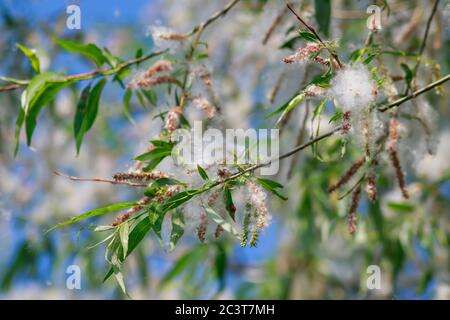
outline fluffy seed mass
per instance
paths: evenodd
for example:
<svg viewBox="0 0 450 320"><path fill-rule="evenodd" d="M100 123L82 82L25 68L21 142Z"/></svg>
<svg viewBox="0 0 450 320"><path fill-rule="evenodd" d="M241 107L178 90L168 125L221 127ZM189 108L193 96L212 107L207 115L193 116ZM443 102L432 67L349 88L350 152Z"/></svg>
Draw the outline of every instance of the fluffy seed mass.
<svg viewBox="0 0 450 320"><path fill-rule="evenodd" d="M343 109L345 111L357 111L361 109L366 109L374 102L375 96L373 90L375 84L371 77L369 70L365 66L359 65L349 66L339 71L332 82L331 93L334 98Z"/></svg>

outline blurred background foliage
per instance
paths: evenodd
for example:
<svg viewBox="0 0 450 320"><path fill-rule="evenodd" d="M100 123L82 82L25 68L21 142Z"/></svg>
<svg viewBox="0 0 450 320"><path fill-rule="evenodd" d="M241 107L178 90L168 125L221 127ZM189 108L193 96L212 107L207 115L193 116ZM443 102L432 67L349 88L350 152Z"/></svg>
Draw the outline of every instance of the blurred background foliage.
<svg viewBox="0 0 450 320"><path fill-rule="evenodd" d="M163 252L155 236L150 235L132 255L126 269L126 280L131 297L139 298L336 299L362 298L413 299L450 298L449 221L450 192L448 83L441 97L429 93L425 97L439 114L438 124L441 140L436 157L418 167L407 167L408 186L412 191L411 199L403 201L390 168L379 173L379 200L371 204L364 200L359 209L360 219L356 236L349 235L344 224L349 202L327 192L330 181L336 181L358 155L358 150L350 145L343 159L339 158L340 144L333 139L321 142L318 146L322 161L310 150L284 162L278 179L286 184L289 201L271 200L272 225L262 234L257 248L242 248L228 237L201 245L193 234L186 234L174 252ZM3 92L0 96L0 296L4 299L25 298L52 299L125 298L113 280L101 283L107 267L101 249L85 249L100 239L97 234L73 227L45 235L45 231L54 224L85 211L112 203L133 199L133 190L117 186L69 182L51 173L60 169L79 176L109 176L130 167L132 158L144 149L149 136L161 128L152 119L159 110L146 101L143 106L133 100L131 106L134 125L124 116L123 91L117 84L108 83L101 101L99 115L93 128L86 136L80 155L76 156L72 124L81 86L77 85L62 91L40 116L31 147L27 147L22 136L18 158L13 157L15 124L20 98L20 91ZM7 1L0 2L0 74L26 80L32 76L31 67L15 44L20 43L36 50L43 70L61 71L70 74L92 70L93 65L77 56L63 51L51 40L52 36L85 43L92 42L125 59L132 59L139 48L148 53L154 48L147 29L151 25L162 24L185 33L226 4L226 0L73 1ZM282 24L265 46L262 41L273 19L285 9L283 1L243 0L236 8L209 28L205 34L216 89L224 106L224 120L228 127L271 126L263 116L274 110L295 93L303 79L301 68L286 68L279 62L289 52L278 48L287 40L284 31L297 24L293 17L286 15ZM412 52L418 51L431 8L429 1L360 1L332 0L330 26L318 24L322 34L328 34L327 39L339 39L338 53L346 61L352 51L362 47L367 36L366 8L374 3L384 8L381 39L392 48ZM441 1L426 50L427 57L439 63L441 75L450 71L449 1ZM297 112L288 124L282 138L282 148L287 150L294 145L306 108ZM315 18L327 16L325 0L304 1L298 4L311 23L317 25ZM65 7L71 4L79 4L82 12L82 30L67 30ZM73 264L80 265L82 272L82 290L66 289L67 267ZM381 290L367 290L368 265L380 265L382 278ZM275 100L268 99L268 93L281 72L289 72L289 79ZM391 57L386 65L393 74L402 72L399 61L405 57ZM322 126L326 127L332 112L327 105ZM108 216L85 223L107 223L113 219ZM164 104L165 92L158 94L158 103Z"/></svg>

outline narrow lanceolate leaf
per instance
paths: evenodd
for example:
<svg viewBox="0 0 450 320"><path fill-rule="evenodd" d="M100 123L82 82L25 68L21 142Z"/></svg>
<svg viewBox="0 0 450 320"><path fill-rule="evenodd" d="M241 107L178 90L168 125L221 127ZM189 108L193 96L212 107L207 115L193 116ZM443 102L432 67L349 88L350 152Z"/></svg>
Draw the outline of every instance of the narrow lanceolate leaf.
<svg viewBox="0 0 450 320"><path fill-rule="evenodd" d="M187 269L190 265L194 264L202 258L203 254L207 252L204 246L198 246L193 249L189 251L179 259L169 271L165 275L161 281L159 285L161 288L168 284L182 272Z"/></svg>
<svg viewBox="0 0 450 320"><path fill-rule="evenodd" d="M288 103L286 107L283 111L281 115L276 122L276 126L280 124L287 115L292 111L294 107L300 103L305 97L306 96L302 93L295 97L289 102Z"/></svg>
<svg viewBox="0 0 450 320"><path fill-rule="evenodd" d="M132 92L129 88L125 93L123 98L124 110L124 114L127 119L134 125L136 125L136 124L131 114L131 104Z"/></svg>
<svg viewBox="0 0 450 320"><path fill-rule="evenodd" d="M224 194L225 206L226 209L233 221L235 221L235 216L236 208L233 202L232 195L230 190L226 185L223 190L224 190Z"/></svg>
<svg viewBox="0 0 450 320"><path fill-rule="evenodd" d="M33 69L36 73L40 73L40 62L37 56L36 55L35 50L30 49L18 43L16 43L16 45L27 57L30 62Z"/></svg>
<svg viewBox="0 0 450 320"><path fill-rule="evenodd" d="M74 122L74 131L76 143L77 154L79 154L80 149L85 133L90 130L97 116L99 104L101 93L107 81L106 79L101 79L90 91L90 86L89 86L83 90L80 100L78 104Z"/></svg>
<svg viewBox="0 0 450 320"><path fill-rule="evenodd" d="M19 148L19 144L20 134L25 118L25 112L23 108L21 107L20 107L16 122L15 135L15 139L14 156L18 156L17 155Z"/></svg>
<svg viewBox="0 0 450 320"><path fill-rule="evenodd" d="M299 34L300 37L306 41L311 42L319 42L319 40L315 35L310 32L304 31L300 31Z"/></svg>
<svg viewBox="0 0 450 320"><path fill-rule="evenodd" d="M66 50L73 53L77 53L82 55L93 61L96 65L100 67L106 60L101 50L96 45L92 44L82 44L72 41L54 38L53 38L56 43Z"/></svg>
<svg viewBox="0 0 450 320"><path fill-rule="evenodd" d="M209 180L209 178L205 170L199 165L197 165L197 169L201 178L204 180Z"/></svg>
<svg viewBox="0 0 450 320"><path fill-rule="evenodd" d="M223 244L219 242L217 242L216 247L217 245L215 260L215 264L216 274L219 281L219 292L223 290L225 287L226 274L227 264L227 254L225 248Z"/></svg>
<svg viewBox="0 0 450 320"><path fill-rule="evenodd" d="M58 92L72 83L71 81L63 81L58 79L59 75L55 73L42 73L35 76L27 87L22 98L22 107L25 112L25 120L27 139L27 144L30 145L32 136L37 124L37 117L44 106L54 99Z"/></svg>
<svg viewBox="0 0 450 320"><path fill-rule="evenodd" d="M184 212L181 210L176 210L172 215L172 228L170 237L170 241L169 245L170 251L172 251L184 233L185 224L184 219Z"/></svg>
<svg viewBox="0 0 450 320"><path fill-rule="evenodd" d="M175 195L163 202L161 206L162 211L167 212L176 208L180 206L191 199L192 198L200 192L197 190L188 190L179 193Z"/></svg>
<svg viewBox="0 0 450 320"><path fill-rule="evenodd" d="M119 228L119 234L122 247L122 253L123 259L125 259L127 255L128 251L129 239L129 226L128 222L124 222L126 223L121 224Z"/></svg>
<svg viewBox="0 0 450 320"><path fill-rule="evenodd" d="M126 255L127 256L129 256L143 239L150 230L152 225L150 220L147 216L137 224L129 234L128 245L128 251ZM105 276L103 280L103 282L107 280L110 276L114 274L114 271L112 267L110 269Z"/></svg>
<svg viewBox="0 0 450 320"><path fill-rule="evenodd" d="M319 32L321 32L326 36L330 35L329 34L329 30L331 15L331 0L315 0L315 17L317 22L319 26Z"/></svg>
<svg viewBox="0 0 450 320"><path fill-rule="evenodd" d="M115 204L105 207L96 209L82 214L67 221L58 224L47 231L47 233L57 228L59 228L79 221L97 216L99 216L107 213L121 210L127 208L133 207L139 205L138 203L134 202L128 202L124 203Z"/></svg>
<svg viewBox="0 0 450 320"><path fill-rule="evenodd" d="M240 235L239 233L233 225L222 217L215 211L212 209L208 207L205 208L205 209L207 213L212 220L219 225L226 231L230 233L234 236L239 239Z"/></svg>
<svg viewBox="0 0 450 320"><path fill-rule="evenodd" d="M280 194L277 189L285 188L284 187L284 186L277 182L272 180L260 178L258 178L257 181L265 190L274 194L283 200L288 200L288 198Z"/></svg>

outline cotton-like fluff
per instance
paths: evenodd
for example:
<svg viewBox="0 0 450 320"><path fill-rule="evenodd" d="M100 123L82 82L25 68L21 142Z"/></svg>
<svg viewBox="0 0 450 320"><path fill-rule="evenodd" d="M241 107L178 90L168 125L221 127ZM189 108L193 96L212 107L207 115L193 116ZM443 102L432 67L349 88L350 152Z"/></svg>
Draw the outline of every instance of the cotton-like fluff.
<svg viewBox="0 0 450 320"><path fill-rule="evenodd" d="M159 49L157 50L174 49L179 46L179 43L187 39L187 37L185 34L177 32L169 28L162 26L157 25L153 25L148 28L147 35L151 36L153 40L155 48Z"/></svg>
<svg viewBox="0 0 450 320"><path fill-rule="evenodd" d="M424 177L431 181L435 181L442 177L445 173L450 170L450 163L448 160L448 156L450 153L450 144L447 142L450 141L450 131L446 131L441 134L440 138L440 142L437 147L435 154L426 154L424 158L419 161L415 167L415 171L418 176Z"/></svg>
<svg viewBox="0 0 450 320"><path fill-rule="evenodd" d="M331 93L333 97L344 111L351 111L355 113L362 110L366 110L375 100L374 88L376 87L374 82L371 78L369 70L364 65L357 65L353 66L349 66L339 71L332 82Z"/></svg>

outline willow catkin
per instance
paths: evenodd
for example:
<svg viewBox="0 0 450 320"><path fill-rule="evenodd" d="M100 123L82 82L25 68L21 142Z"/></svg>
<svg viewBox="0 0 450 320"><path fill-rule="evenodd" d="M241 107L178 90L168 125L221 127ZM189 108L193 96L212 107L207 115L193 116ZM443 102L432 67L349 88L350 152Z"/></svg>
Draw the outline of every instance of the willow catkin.
<svg viewBox="0 0 450 320"><path fill-rule="evenodd" d="M201 110L206 114L208 119L210 119L214 118L215 114L215 107L206 99L202 97L194 97L192 100L192 101L197 108Z"/></svg>
<svg viewBox="0 0 450 320"><path fill-rule="evenodd" d="M200 217L200 221L197 227L197 235L198 239L202 242L204 242L206 238L207 226L208 222L206 213L203 210Z"/></svg>
<svg viewBox="0 0 450 320"><path fill-rule="evenodd" d="M123 213L117 217L115 219L111 225L114 227L119 225L128 220L131 216L145 208L145 207L151 200L152 199L148 197L144 197L137 201L138 205L130 208Z"/></svg>
<svg viewBox="0 0 450 320"><path fill-rule="evenodd" d="M148 68L146 72L144 72L142 76L145 78L150 78L157 74L162 72L171 70L172 68L172 62L168 60L160 60Z"/></svg>
<svg viewBox="0 0 450 320"><path fill-rule="evenodd" d="M389 125L389 134L387 146L387 149L391 163L394 168L399 187L404 198L409 198L409 194L406 187L405 177L401 165L397 150L398 136L398 126L399 124L397 119L391 118Z"/></svg>
<svg viewBox="0 0 450 320"><path fill-rule="evenodd" d="M351 121L350 123L351 117L351 111L347 111L343 113L342 118L341 134L346 135L344 134L348 134L351 128Z"/></svg>
<svg viewBox="0 0 450 320"><path fill-rule="evenodd" d="M359 186L353 191L352 196L351 203L347 219L347 222L348 230L350 234L354 234L356 232L357 228L357 211L359 204L361 196L361 185L357 185Z"/></svg>
<svg viewBox="0 0 450 320"><path fill-rule="evenodd" d="M180 121L180 116L182 112L182 108L177 106L178 107L173 107L167 114L165 120L165 125L164 127L169 134L171 134L179 127Z"/></svg>
<svg viewBox="0 0 450 320"><path fill-rule="evenodd" d="M365 157L361 157L355 162L353 164L347 172L339 179L337 183L328 188L328 192L331 193L335 191L346 184L359 170L364 164L365 162Z"/></svg>
<svg viewBox="0 0 450 320"><path fill-rule="evenodd" d="M284 63L289 64L300 62L304 61L305 60L311 55L319 52L324 48L322 44L318 43L311 43L311 42L306 45L306 47L298 49L294 54L284 58L283 61Z"/></svg>
<svg viewBox="0 0 450 320"><path fill-rule="evenodd" d="M167 174L157 170L153 170L155 171L147 172L122 172L116 173L112 178L116 181L142 181L142 182L161 179L162 178L168 178Z"/></svg>
<svg viewBox="0 0 450 320"><path fill-rule="evenodd" d="M376 177L375 173L373 170L369 172L367 176L366 187L365 189L368 196L369 200L374 201L376 200L377 196Z"/></svg>

